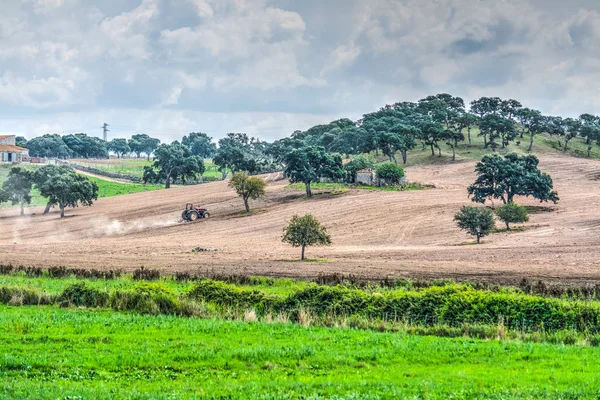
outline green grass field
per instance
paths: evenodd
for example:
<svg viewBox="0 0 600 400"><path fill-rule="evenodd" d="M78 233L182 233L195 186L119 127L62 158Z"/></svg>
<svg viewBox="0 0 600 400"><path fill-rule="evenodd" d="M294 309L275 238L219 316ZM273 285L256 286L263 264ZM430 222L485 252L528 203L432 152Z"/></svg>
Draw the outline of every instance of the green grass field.
<svg viewBox="0 0 600 400"><path fill-rule="evenodd" d="M514 399L527 398L550 399L597 399L600 394L600 371L597 367L600 349L558 345L411 336L401 333L385 333L348 329L308 328L293 324L190 319L167 316L144 316L100 310L64 309L53 307L18 307L0 306L0 354L1 397L15 399L107 399L120 398L153 399L235 398L246 399L381 399L394 398L429 399Z"/></svg>
<svg viewBox="0 0 600 400"><path fill-rule="evenodd" d="M135 184L112 182L93 177L87 177L89 179L97 184L99 188L98 197L101 198L148 191L157 190L161 188L160 186L152 185ZM26 207L33 207L44 206L47 202L46 198L42 197L35 188L32 192L32 203ZM0 186L7 177L12 165L0 165ZM18 204L14 206L10 203L0 203L0 209L13 208L19 208ZM23 164L20 166L34 170L39 167L39 166Z"/></svg>
<svg viewBox="0 0 600 400"><path fill-rule="evenodd" d="M103 171L141 178L143 177L144 167L153 165L153 161L149 161L145 158L135 159L124 158L122 159L98 160L90 159L74 159L73 162L80 165L98 169ZM208 180L219 180L223 177L221 173L211 160L204 160L205 170L203 177Z"/></svg>

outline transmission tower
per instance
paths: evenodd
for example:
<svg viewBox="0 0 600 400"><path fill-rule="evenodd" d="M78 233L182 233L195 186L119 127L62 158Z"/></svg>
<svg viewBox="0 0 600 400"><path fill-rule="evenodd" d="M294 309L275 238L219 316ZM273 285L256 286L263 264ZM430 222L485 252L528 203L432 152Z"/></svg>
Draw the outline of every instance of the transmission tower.
<svg viewBox="0 0 600 400"><path fill-rule="evenodd" d="M107 135L109 131L108 126L110 126L106 123L104 123L102 129L103 127L103 138L106 143L108 138L108 136Z"/></svg>

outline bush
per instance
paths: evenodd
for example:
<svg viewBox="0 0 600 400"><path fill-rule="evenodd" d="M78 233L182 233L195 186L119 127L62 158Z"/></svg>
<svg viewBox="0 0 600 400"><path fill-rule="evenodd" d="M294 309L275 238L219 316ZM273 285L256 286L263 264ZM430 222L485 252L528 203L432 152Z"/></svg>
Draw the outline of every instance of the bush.
<svg viewBox="0 0 600 400"><path fill-rule="evenodd" d="M110 297L110 306L117 311L131 311L146 314L150 314L154 315L161 314L175 315L180 314L179 305L175 295L167 288L159 284L146 283L138 286L130 291L116 291Z"/></svg>
<svg viewBox="0 0 600 400"><path fill-rule="evenodd" d="M195 285L188 294L188 297L197 300L214 304L221 308L233 307L239 309L255 309L260 315L264 315L267 310L275 309L281 300L278 296L266 294L256 290L246 290L221 282L206 280Z"/></svg>
<svg viewBox="0 0 600 400"><path fill-rule="evenodd" d="M379 165L376 168L377 178L384 180L393 184L397 184L401 182L401 180L405 175L404 171L402 168L391 162L387 162Z"/></svg>
<svg viewBox="0 0 600 400"><path fill-rule="evenodd" d="M510 229L509 223L521 223L529 221L528 213L526 208L517 204L513 202L508 202L496 210L496 213L500 219L506 224L507 230L511 230Z"/></svg>
<svg viewBox="0 0 600 400"><path fill-rule="evenodd" d="M47 304L51 302L51 301L48 297L41 295L36 291L31 289L26 288L22 288L0 287L0 304L17 305L32 305Z"/></svg>
<svg viewBox="0 0 600 400"><path fill-rule="evenodd" d="M374 160L370 157L364 155L360 155L354 158L343 166L346 176L345 181L348 183L355 183L356 174L359 170L374 168L375 164Z"/></svg>
<svg viewBox="0 0 600 400"><path fill-rule="evenodd" d="M109 297L108 293L95 288L93 288L86 286L85 282L80 282L71 285L64 289L57 299L58 303L62 306L66 307L70 306L85 307L103 307L107 305Z"/></svg>

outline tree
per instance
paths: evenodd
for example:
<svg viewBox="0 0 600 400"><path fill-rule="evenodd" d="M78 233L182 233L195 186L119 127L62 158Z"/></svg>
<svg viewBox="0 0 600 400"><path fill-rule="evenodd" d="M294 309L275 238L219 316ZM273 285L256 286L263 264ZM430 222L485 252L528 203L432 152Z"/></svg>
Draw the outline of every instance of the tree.
<svg viewBox="0 0 600 400"><path fill-rule="evenodd" d="M190 149L192 155L198 156L202 158L213 158L217 150L216 144L212 142L212 137L210 137L205 133L197 132L191 132L188 136L184 136L182 140L182 144Z"/></svg>
<svg viewBox="0 0 600 400"><path fill-rule="evenodd" d="M488 235L495 227L495 222L493 212L487 208L468 206L463 206L459 212L455 215L454 219L460 229L465 231L477 238L477 243L480 243L481 238Z"/></svg>
<svg viewBox="0 0 600 400"><path fill-rule="evenodd" d="M27 148L27 146L28 142L26 138L22 136L16 136L15 141L16 146L22 147L23 148Z"/></svg>
<svg viewBox="0 0 600 400"><path fill-rule="evenodd" d="M376 169L377 177L393 184L398 184L405 175L404 170L398 166L394 163L388 162L390 163L383 163L377 166Z"/></svg>
<svg viewBox="0 0 600 400"><path fill-rule="evenodd" d="M516 137L516 130L514 121L496 114L490 114L483 117L480 124L480 135L484 137L484 147L491 146L494 152L497 146L496 141L497 138L501 138L502 146L503 148ZM489 140L485 139L489 136Z"/></svg>
<svg viewBox="0 0 600 400"><path fill-rule="evenodd" d="M233 175L230 181L229 186L233 188L239 196L243 199L246 211L250 213L249 199L255 200L264 196L266 192L265 190L267 185L266 181L257 177L248 177L248 175L242 172L238 172Z"/></svg>
<svg viewBox="0 0 600 400"><path fill-rule="evenodd" d="M137 135L132 135L131 139L127 142L132 152L136 154L139 159L142 153L147 154L147 159L149 160L152 153L157 149L160 144L160 140L150 137L146 134L135 134Z"/></svg>
<svg viewBox="0 0 600 400"><path fill-rule="evenodd" d="M498 216L506 225L507 230L511 230L510 229L509 223L520 223L527 222L529 219L528 214L526 208L517 204L513 202L508 202L497 209L496 213Z"/></svg>
<svg viewBox="0 0 600 400"><path fill-rule="evenodd" d="M311 146L293 150L285 156L284 163L286 164L285 173L292 183L301 182L305 184L307 197L312 197L311 183L316 181L322 177L334 178L342 178L344 175L341 156L337 155L332 155L326 152L324 148L319 146Z"/></svg>
<svg viewBox="0 0 600 400"><path fill-rule="evenodd" d="M20 167L11 168L6 181L3 184L0 196L0 202L10 201L14 205L19 204L22 217L24 214L24 206L31 203L31 191L33 184L33 173Z"/></svg>
<svg viewBox="0 0 600 400"><path fill-rule="evenodd" d="M470 103L470 108L471 112L477 115L482 118L486 115L493 114L499 114L502 109L503 101L498 97L482 97L481 99L475 100Z"/></svg>
<svg viewBox="0 0 600 400"><path fill-rule="evenodd" d="M464 135L461 131L462 129L456 131L452 130L448 130L448 138L447 136L448 141L446 144L451 147L452 151L452 161L456 161L456 149L458 146L458 141L463 142L465 139Z"/></svg>
<svg viewBox="0 0 600 400"><path fill-rule="evenodd" d="M110 141L107 145L107 149L110 151L114 153L120 158L131 152L131 149L127 142L127 140L122 138L115 138Z"/></svg>
<svg viewBox="0 0 600 400"><path fill-rule="evenodd" d="M159 146L155 153L155 161L151 167L145 167L143 177L144 183L152 182L157 183L164 180L166 189L170 188L171 182L180 178L184 181L187 179L195 179L198 174L202 175L205 169L203 160L197 156L191 155L190 150L178 142L170 144L163 144Z"/></svg>
<svg viewBox="0 0 600 400"><path fill-rule="evenodd" d="M444 129L442 125L436 122L427 121L420 124L421 139L425 145L430 146L432 155L433 157L435 154L434 148L438 148L438 156L441 157L441 147L439 146L439 142L448 138L451 131Z"/></svg>
<svg viewBox="0 0 600 400"><path fill-rule="evenodd" d="M537 157L532 155L522 156L512 153L507 154L504 158L496 154L484 156L482 160L476 166L475 170L478 176L474 184L468 187L468 192L474 202L485 203L486 199L501 199L503 203L512 202L516 195L531 196L541 201L550 201L557 203L559 198L556 192L552 191L553 183L549 175L541 172L538 168L539 161Z"/></svg>
<svg viewBox="0 0 600 400"><path fill-rule="evenodd" d="M305 248L311 246L327 246L331 244L331 238L326 229L312 214L306 214L305 216L301 217L297 215L293 216L284 230L282 241L290 244L294 247L302 247L301 260L305 260Z"/></svg>
<svg viewBox="0 0 600 400"><path fill-rule="evenodd" d="M462 133L463 129L467 129L467 135L469 146L471 145L471 129L479 123L479 119L476 115L471 113L465 112L460 115L455 121L457 125L458 132Z"/></svg>
<svg viewBox="0 0 600 400"><path fill-rule="evenodd" d="M64 159L70 157L72 153L68 146L64 142L61 136L57 134L47 134L42 136L33 138L27 143L27 147L31 156L36 157L59 158Z"/></svg>
<svg viewBox="0 0 600 400"><path fill-rule="evenodd" d="M65 207L76 207L80 204L87 206L91 206L98 197L98 187L96 183L91 181L85 176L77 174L74 171L69 173L64 173L56 175L52 175L45 184L45 189L50 199L54 199L60 208L61 218L65 217Z"/></svg>
<svg viewBox="0 0 600 400"><path fill-rule="evenodd" d="M91 137L84 133L77 133L63 136L63 141L70 149L73 157L88 158L107 158L108 156L107 144L102 139L95 137Z"/></svg>
<svg viewBox="0 0 600 400"><path fill-rule="evenodd" d="M51 207L58 205L58 199L54 197L50 184L53 177L62 175L75 174L75 172L69 165L63 165L49 164L37 169L34 174L33 178L36 189L38 189L42 197L44 197L48 199L44 214L48 214Z"/></svg>
<svg viewBox="0 0 600 400"><path fill-rule="evenodd" d="M247 172L249 174L253 174L259 172L259 167L255 159L252 158L249 153L242 148L233 146L228 146L219 148L212 162L219 167L223 175L223 180L227 175L227 170L231 170L232 173L243 171Z"/></svg>

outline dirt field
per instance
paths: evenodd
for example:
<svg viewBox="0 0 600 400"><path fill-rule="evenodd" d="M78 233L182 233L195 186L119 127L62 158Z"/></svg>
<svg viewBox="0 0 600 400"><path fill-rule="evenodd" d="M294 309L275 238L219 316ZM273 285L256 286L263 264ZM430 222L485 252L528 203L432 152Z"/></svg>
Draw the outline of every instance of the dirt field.
<svg viewBox="0 0 600 400"><path fill-rule="evenodd" d="M183 270L279 276L312 277L322 273L341 273L372 277L424 277L491 280L501 282L515 282L525 278L578 283L600 281L600 161L550 155L541 156L541 169L550 173L561 198L559 205L543 204L539 211L531 215L525 231L490 235L480 246L468 245L473 239L456 229L453 217L462 204L470 204L465 187L474 180L474 162L412 167L407 170L408 180L435 185L436 189L406 192L354 191L339 195L322 195L310 200L301 199L302 191L286 188L287 182L271 174L267 200L253 203L257 211L250 215L242 215L243 203L224 182L102 199L92 207L68 210L68 218L60 220L56 212L46 216L41 215L42 209L33 210L37 215L20 218L16 209L0 212L0 262L18 265L37 266L62 266L132 270L141 266L169 271ZM327 262L297 262L300 251L280 242L283 225L293 214L312 212L328 227L335 243L329 248L309 248L306 256L313 258L327 258ZM211 219L190 224L178 224L181 211L187 200L205 206L211 211ZM213 252L191 253L194 247L219 249ZM537 201L518 199L521 204L540 206Z"/></svg>

